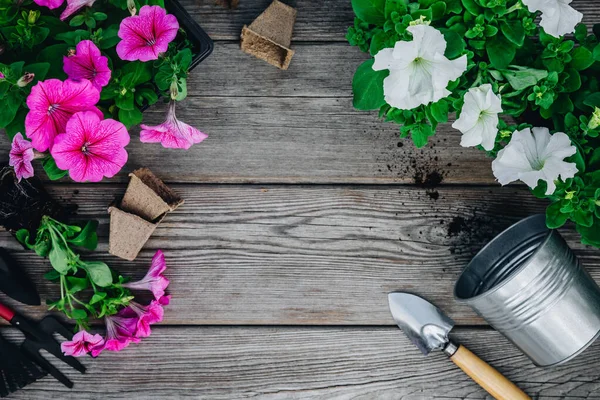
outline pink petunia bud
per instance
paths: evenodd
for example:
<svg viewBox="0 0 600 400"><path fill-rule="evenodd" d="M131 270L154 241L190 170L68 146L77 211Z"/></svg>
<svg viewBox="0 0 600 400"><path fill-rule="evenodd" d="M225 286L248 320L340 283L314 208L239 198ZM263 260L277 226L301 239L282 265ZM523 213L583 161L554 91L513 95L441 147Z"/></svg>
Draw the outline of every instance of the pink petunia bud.
<svg viewBox="0 0 600 400"><path fill-rule="evenodd" d="M25 73L17 82L17 86L21 87L25 87L26 86L34 80L35 76L35 74L33 73L25 72Z"/></svg>
<svg viewBox="0 0 600 400"><path fill-rule="evenodd" d="M132 16L136 15L137 11L134 0L127 0L127 8L131 15Z"/></svg>

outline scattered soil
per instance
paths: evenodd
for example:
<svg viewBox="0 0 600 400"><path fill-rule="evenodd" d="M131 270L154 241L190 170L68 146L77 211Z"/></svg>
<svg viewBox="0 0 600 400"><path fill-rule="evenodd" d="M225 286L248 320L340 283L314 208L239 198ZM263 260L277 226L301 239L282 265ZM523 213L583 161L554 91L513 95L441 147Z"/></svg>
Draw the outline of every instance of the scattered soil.
<svg viewBox="0 0 600 400"><path fill-rule="evenodd" d="M427 194L430 198L434 200L438 200L439 196L439 192L434 189L441 184L444 178L442 173L436 170L427 173L423 176L423 171L417 170L413 177L415 184L425 189Z"/></svg>
<svg viewBox="0 0 600 400"><path fill-rule="evenodd" d="M456 216L448 223L447 234L447 238L452 238L450 250L451 254L455 254L460 251L460 253L467 253L473 256L486 244L490 241L497 235L513 223L514 221L500 219L493 217L502 215L502 212L496 212L490 209L480 211L474 208L472 216L468 217L460 216Z"/></svg>
<svg viewBox="0 0 600 400"><path fill-rule="evenodd" d="M65 210L59 204L54 201L44 189L39 179L35 177L25 180L17 181L12 168L0 167L0 226L13 233L20 229L25 228L29 230L31 235L35 235L37 229L43 216L48 215L54 218L59 218L65 215Z"/></svg>

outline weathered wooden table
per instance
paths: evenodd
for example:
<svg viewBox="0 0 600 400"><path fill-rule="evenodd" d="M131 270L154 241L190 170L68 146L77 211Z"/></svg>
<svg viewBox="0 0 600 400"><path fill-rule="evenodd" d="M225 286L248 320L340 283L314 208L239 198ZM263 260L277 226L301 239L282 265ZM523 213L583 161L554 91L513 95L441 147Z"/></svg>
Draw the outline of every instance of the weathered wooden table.
<svg viewBox="0 0 600 400"><path fill-rule="evenodd" d="M121 353L103 354L98 360L83 359L90 372L85 376L66 371L77 385L70 391L48 377L13 395L20 399L179 398L259 398L382 399L486 398L486 394L440 353L424 358L395 326L388 310L386 294L396 289L417 293L436 303L457 322L456 337L536 398L600 399L600 344L560 368L539 369L469 309L452 300L453 283L473 254L502 229L521 218L544 210L545 205L520 186L501 188L494 182L489 161L478 150L459 147L459 133L444 125L428 147L419 151L408 141L398 139L398 127L378 121L376 114L352 110L351 80L355 69L366 57L344 41L345 32L353 17L349 1L296 0L298 14L293 43L296 54L288 71L282 71L240 52L238 38L242 25L250 22L268 5L269 0L242 0L238 10L223 10L211 0L183 0L185 6L215 40L215 52L191 74L188 100L178 111L180 117L211 135L205 142L185 152L140 143L134 131L127 169L109 183L83 185L64 182L47 185L58 200L79 205L79 217L100 220L101 246L94 255L136 278L143 276L152 255L160 247L166 254L173 301L166 311L164 325L155 328L151 337ZM139 166L148 166L186 199L185 205L167 217L134 263L107 255L107 205L124 191L127 173ZM41 279L50 264L22 250L8 234L1 233L0 245L11 248L33 276L44 298L56 295L56 287ZM565 229L563 233L594 277L600 280L600 251L581 246L573 229ZM573 4L586 14L586 22L600 21L596 0L579 1ZM158 105L146 113L147 122L160 122L166 109ZM44 308L18 308L42 316ZM8 141L1 139L0 154L8 153Z"/></svg>

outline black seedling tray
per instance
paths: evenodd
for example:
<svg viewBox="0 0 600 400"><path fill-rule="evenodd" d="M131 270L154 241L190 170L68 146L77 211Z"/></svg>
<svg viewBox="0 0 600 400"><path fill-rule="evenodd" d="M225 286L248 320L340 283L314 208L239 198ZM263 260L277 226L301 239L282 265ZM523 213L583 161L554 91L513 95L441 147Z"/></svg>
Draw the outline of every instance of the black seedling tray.
<svg viewBox="0 0 600 400"><path fill-rule="evenodd" d="M189 69L190 71L195 68L198 64L208 57L213 52L214 45L212 40L177 0L165 0L165 7L169 13L175 15L181 27L186 31L188 39L193 43L194 47L193 51L194 55Z"/></svg>

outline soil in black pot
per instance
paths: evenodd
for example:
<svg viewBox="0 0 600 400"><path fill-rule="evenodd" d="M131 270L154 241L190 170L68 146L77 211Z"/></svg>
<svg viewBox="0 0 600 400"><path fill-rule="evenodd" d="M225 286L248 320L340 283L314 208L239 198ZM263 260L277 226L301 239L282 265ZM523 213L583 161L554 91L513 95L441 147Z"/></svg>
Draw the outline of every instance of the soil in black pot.
<svg viewBox="0 0 600 400"><path fill-rule="evenodd" d="M0 166L0 226L13 233L20 229L25 228L29 230L31 235L35 237L35 233L43 216L47 215L53 218L60 218L67 213L59 204L54 201L44 189L40 180L35 177L28 179L22 179L19 183L16 178L13 169L5 166Z"/></svg>

